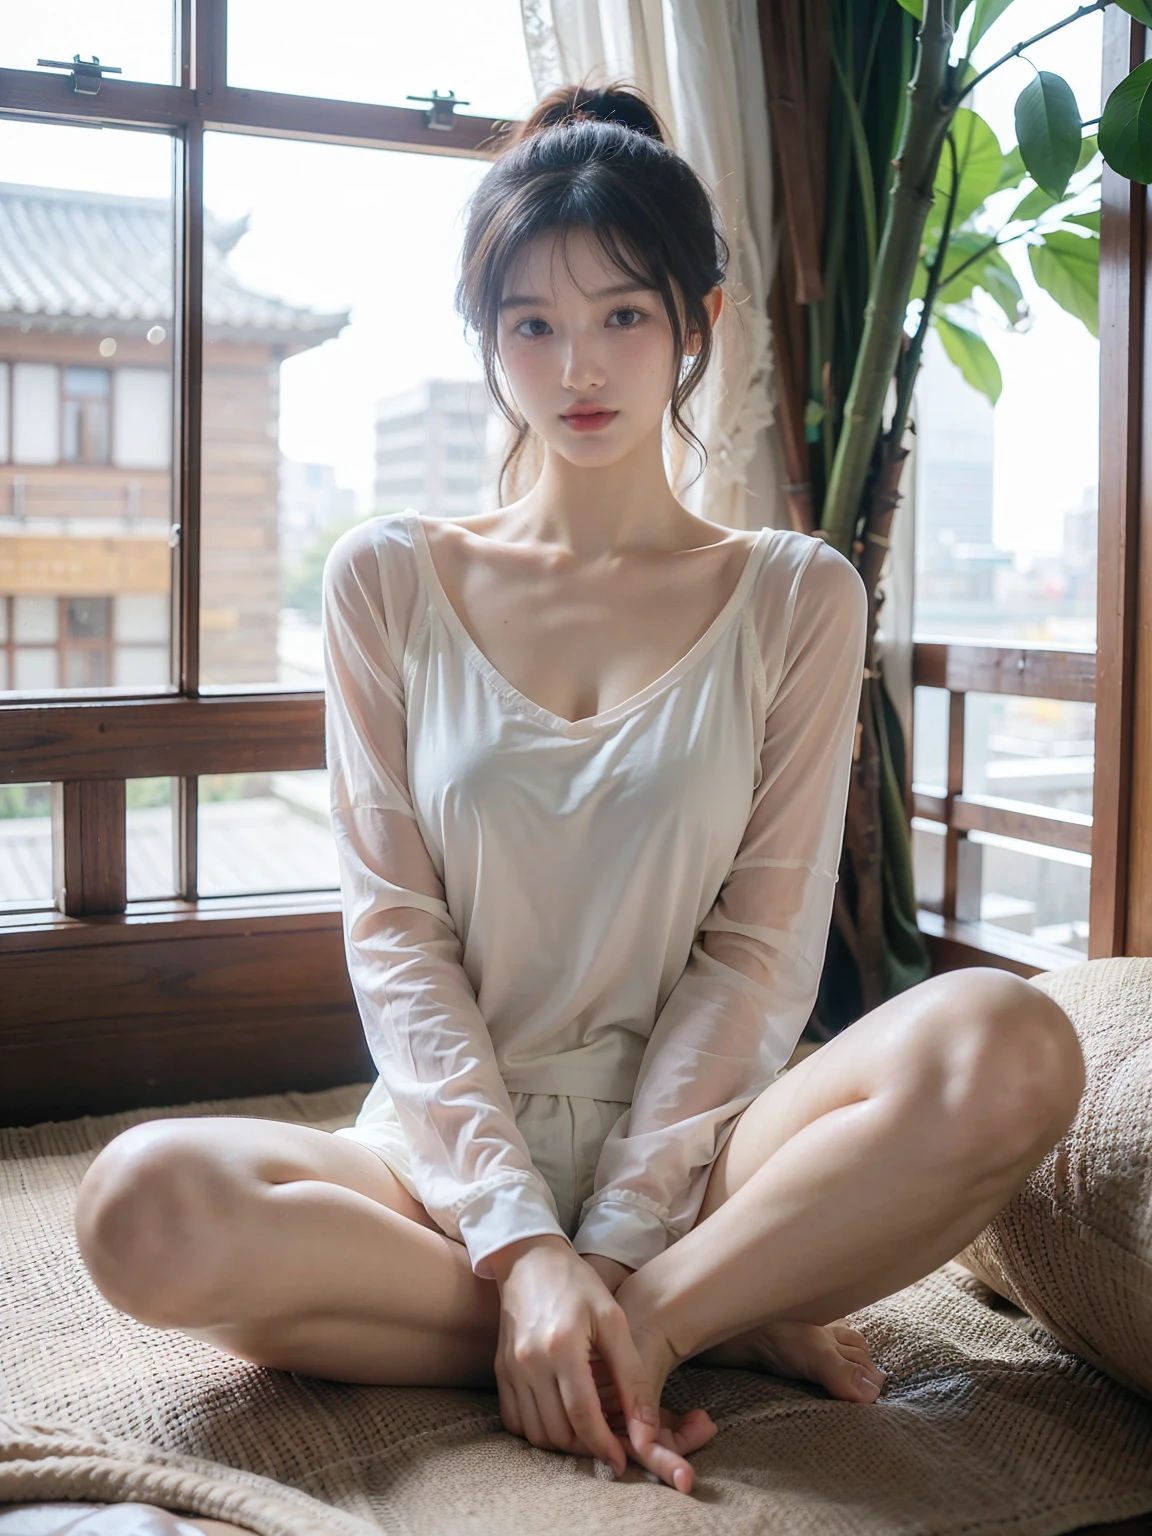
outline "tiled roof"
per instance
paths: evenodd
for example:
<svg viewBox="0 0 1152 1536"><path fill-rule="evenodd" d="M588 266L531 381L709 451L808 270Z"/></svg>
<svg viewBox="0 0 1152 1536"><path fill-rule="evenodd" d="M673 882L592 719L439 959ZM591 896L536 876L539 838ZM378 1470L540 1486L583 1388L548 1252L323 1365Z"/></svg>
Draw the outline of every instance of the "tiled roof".
<svg viewBox="0 0 1152 1536"><path fill-rule="evenodd" d="M92 333L142 334L153 324L172 321L172 206L170 201L0 182L0 327ZM204 318L206 338L316 344L336 335L348 321L350 312L324 313L292 305L244 286L228 266L227 255L247 230L247 217L226 224L205 211Z"/></svg>

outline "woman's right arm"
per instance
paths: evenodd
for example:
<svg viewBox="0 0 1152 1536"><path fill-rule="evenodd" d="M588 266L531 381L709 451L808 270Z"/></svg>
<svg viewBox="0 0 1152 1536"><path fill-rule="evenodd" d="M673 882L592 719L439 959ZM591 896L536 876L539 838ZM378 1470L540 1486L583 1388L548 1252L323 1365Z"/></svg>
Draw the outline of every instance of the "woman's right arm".
<svg viewBox="0 0 1152 1536"><path fill-rule="evenodd" d="M339 862L348 970L371 1054L396 1109L411 1150L412 1177L427 1210L449 1233L459 1231L477 1276L494 1278L487 1256L511 1242L542 1233L568 1239L558 1221L553 1195L532 1162L497 1065L489 1032L461 962L461 947L440 880L416 822L407 779L407 729L404 703L403 648L419 590L400 563L405 551L384 519L360 524L336 540L324 567L322 624L326 688L326 748L330 782L331 821Z"/></svg>

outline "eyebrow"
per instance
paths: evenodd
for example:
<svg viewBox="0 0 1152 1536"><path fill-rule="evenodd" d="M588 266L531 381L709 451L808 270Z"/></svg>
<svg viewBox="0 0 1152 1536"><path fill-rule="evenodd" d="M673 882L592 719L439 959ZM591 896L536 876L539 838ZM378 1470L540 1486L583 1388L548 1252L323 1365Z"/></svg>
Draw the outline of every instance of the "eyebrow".
<svg viewBox="0 0 1152 1536"><path fill-rule="evenodd" d="M650 291L641 284L629 282L607 287L588 296L592 299L596 300L633 292L645 292ZM547 307L547 301L535 295L512 295L502 300L499 307L502 310L521 305L529 305L542 308Z"/></svg>

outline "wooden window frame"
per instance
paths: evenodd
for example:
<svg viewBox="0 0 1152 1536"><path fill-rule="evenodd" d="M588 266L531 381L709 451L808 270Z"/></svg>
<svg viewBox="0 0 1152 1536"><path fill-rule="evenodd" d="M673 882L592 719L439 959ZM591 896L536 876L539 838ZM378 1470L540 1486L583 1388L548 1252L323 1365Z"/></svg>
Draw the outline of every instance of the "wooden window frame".
<svg viewBox="0 0 1152 1536"><path fill-rule="evenodd" d="M55 1116L368 1080L374 1075L347 975L339 893L198 899L195 846L198 776L209 774L324 768L324 693L200 690L199 595L204 133L215 130L485 160L500 120L458 112L449 131L430 127L427 110L289 95L230 86L226 77L227 0L180 0L179 84L161 85L105 78L96 97L75 95L70 75L0 68L0 118L166 129L177 147L175 229L178 326L174 338L173 521L177 528L171 588L173 692L166 695L24 699L0 703L0 783L52 783L55 910L4 915L0 952L8 996L0 1017L0 1122L24 1123ZM125 780L160 775L174 778L173 824L177 896L168 902L126 902Z"/></svg>
<svg viewBox="0 0 1152 1536"><path fill-rule="evenodd" d="M227 0L180 0L180 84L165 86L106 78L96 98L75 96L69 76L0 68L0 116L166 129L176 137L178 157L175 231L180 322L174 340L174 500L181 551L172 557L172 654L179 659L174 694L133 698L69 698L0 703L0 783L52 783L55 911L7 915L0 931L0 960L8 993L0 1018L0 1123L30 1123L43 1118L366 1081L374 1075L346 970L339 894L198 899L195 842L197 776L324 767L324 704L322 692L201 694L199 686L200 397L204 132L218 130L431 154L487 158L496 120L459 114L450 133L428 127L426 111L230 87L226 78ZM1152 926L1152 690L1134 685L1152 669L1152 537L1140 538L1152 469L1144 380L1150 365L1145 327L1148 194L1104 169L1101 263L1101 440L1098 643L1091 684L1081 663L1049 657L1031 673L1049 689L1055 677L1096 702L1096 776L1092 826L1092 956L1149 951ZM937 967L992 963L1033 975L1046 959L955 917L956 868L965 831L994 823L999 813L950 783L944 804L920 807L948 824L953 915L924 915ZM175 779L173 818L178 897L168 902L125 902L125 780L160 775ZM958 701L1005 648L921 646L916 647L917 682L940 678ZM1145 29L1114 7L1105 12L1104 85L1108 89L1146 55ZM1057 834L1085 840L1081 824Z"/></svg>

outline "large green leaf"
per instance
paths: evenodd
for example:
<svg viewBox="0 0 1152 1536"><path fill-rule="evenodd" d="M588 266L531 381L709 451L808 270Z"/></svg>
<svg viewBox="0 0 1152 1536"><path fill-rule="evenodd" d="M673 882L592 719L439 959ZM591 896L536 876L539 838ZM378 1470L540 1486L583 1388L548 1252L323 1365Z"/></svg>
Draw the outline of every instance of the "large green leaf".
<svg viewBox="0 0 1152 1536"><path fill-rule="evenodd" d="M946 353L970 385L988 398L991 404L995 405L1003 387L1001 373L995 358L987 344L978 334L938 315L935 323Z"/></svg>
<svg viewBox="0 0 1152 1536"><path fill-rule="evenodd" d="M1020 320L1024 297L1018 281L1004 255L998 250L994 250L974 265L978 275L977 282L1000 307L1010 325L1015 325Z"/></svg>
<svg viewBox="0 0 1152 1536"><path fill-rule="evenodd" d="M1096 236L1100 236L1101 222L1101 209L1097 208L1076 214L1061 216L1063 223L1075 225L1093 231Z"/></svg>
<svg viewBox="0 0 1152 1536"><path fill-rule="evenodd" d="M950 133L955 145L959 187L952 228L957 229L999 187L1004 158L997 137L985 120L971 109L959 108L955 113ZM942 152L934 183L934 202L925 227L924 244L930 251L938 244L952 187L952 156L947 143Z"/></svg>
<svg viewBox="0 0 1152 1536"><path fill-rule="evenodd" d="M976 0L976 6L966 52L970 55L984 35L1010 5L1012 0Z"/></svg>
<svg viewBox="0 0 1152 1536"><path fill-rule="evenodd" d="M1137 67L1115 87L1105 104L1098 131L1099 148L1107 164L1120 175L1140 184L1152 183L1152 59Z"/></svg>
<svg viewBox="0 0 1152 1536"><path fill-rule="evenodd" d="M1066 230L1056 230L1046 236L1043 244L1030 246L1028 254L1036 281L1066 311L1082 321L1094 337L1098 332L1099 239L1084 237Z"/></svg>
<svg viewBox="0 0 1152 1536"><path fill-rule="evenodd" d="M997 190L1018 185L1025 178L1027 172L1017 144L1008 153L1004 155Z"/></svg>
<svg viewBox="0 0 1152 1536"><path fill-rule="evenodd" d="M1002 252L989 242L989 236L966 230L950 241L946 262L945 281L937 296L940 305L958 304L969 298L976 288L981 288L1000 306L1009 324L1016 325L1024 299L1018 282ZM924 297L925 283L920 271L910 298ZM951 272L958 274L948 280Z"/></svg>
<svg viewBox="0 0 1152 1536"><path fill-rule="evenodd" d="M1051 209L1060 199L1051 195L1038 185L1030 190L1014 208L1010 216L1011 221L1032 220ZM1095 135L1087 135L1081 141L1081 148L1076 167L1077 172L1085 168L1098 151ZM1081 187L1074 196L1083 196L1088 187ZM1095 185L1091 181L1088 186Z"/></svg>
<svg viewBox="0 0 1152 1536"><path fill-rule="evenodd" d="M1146 25L1152 25L1152 4L1147 0L1117 0L1119 7L1140 22Z"/></svg>
<svg viewBox="0 0 1152 1536"><path fill-rule="evenodd" d="M1082 130L1079 110L1074 93L1062 76L1041 70L1019 95L1015 109L1015 122L1021 155L1030 174L1040 187L1054 198L1062 196L1076 168L1082 146Z"/></svg>
<svg viewBox="0 0 1152 1536"><path fill-rule="evenodd" d="M922 20L922 0L898 0L901 6L918 20Z"/></svg>

